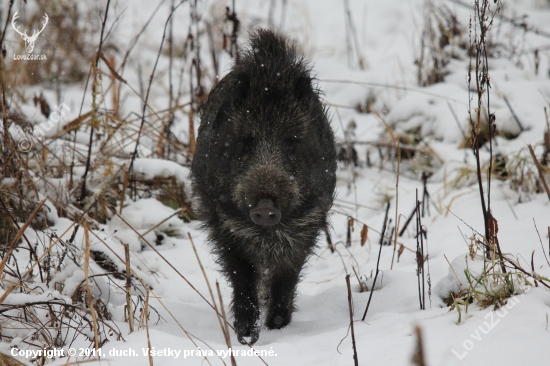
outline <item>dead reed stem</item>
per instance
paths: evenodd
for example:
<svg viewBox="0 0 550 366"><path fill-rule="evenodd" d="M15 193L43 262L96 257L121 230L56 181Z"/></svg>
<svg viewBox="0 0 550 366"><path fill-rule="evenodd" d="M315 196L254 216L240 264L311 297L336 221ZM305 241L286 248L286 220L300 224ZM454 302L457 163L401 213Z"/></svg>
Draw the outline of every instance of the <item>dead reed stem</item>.
<svg viewBox="0 0 550 366"><path fill-rule="evenodd" d="M355 336L354 332L353 315L354 311L353 310L353 304L351 288L350 283L350 276L348 273L345 278L346 280L347 289L348 293L348 303L350 319L350 324L352 340L352 344L354 355L353 354L354 364L356 366L358 366L358 358L356 346ZM371 292L372 294L372 289Z"/></svg>

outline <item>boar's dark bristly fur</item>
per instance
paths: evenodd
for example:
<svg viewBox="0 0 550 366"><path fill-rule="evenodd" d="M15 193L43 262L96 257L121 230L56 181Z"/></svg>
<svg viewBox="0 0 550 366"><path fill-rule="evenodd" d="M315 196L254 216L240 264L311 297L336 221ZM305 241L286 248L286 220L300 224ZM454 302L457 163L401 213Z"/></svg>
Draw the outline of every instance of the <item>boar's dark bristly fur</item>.
<svg viewBox="0 0 550 366"><path fill-rule="evenodd" d="M199 214L202 218L219 265L233 287L232 309L238 338L241 343L247 343L244 337L250 337L249 344L255 343L259 336L260 308L266 308L265 325L270 329L279 329L290 323L294 305L296 289L304 263L312 253L320 231L327 226L327 213L332 205L335 186L336 154L333 134L308 64L285 38L267 30L258 30L251 36L250 44L230 71L211 92L203 109L191 174L194 191L199 200Z"/></svg>

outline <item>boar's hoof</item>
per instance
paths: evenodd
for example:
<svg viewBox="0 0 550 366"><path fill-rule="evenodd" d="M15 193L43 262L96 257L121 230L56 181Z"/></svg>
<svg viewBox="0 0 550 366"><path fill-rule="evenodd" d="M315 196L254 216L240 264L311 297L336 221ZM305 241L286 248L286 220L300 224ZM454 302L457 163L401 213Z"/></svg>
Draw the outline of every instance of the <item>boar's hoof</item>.
<svg viewBox="0 0 550 366"><path fill-rule="evenodd" d="M280 310L275 314L269 317L266 323L267 328L271 330L276 329L280 329L284 327L290 323L291 319L291 313L288 311L284 311Z"/></svg>
<svg viewBox="0 0 550 366"><path fill-rule="evenodd" d="M280 221L281 216L281 212L277 209L271 200L267 199L261 199L258 203L256 207L250 211L250 217L255 224L263 226L272 226L276 224Z"/></svg>
<svg viewBox="0 0 550 366"><path fill-rule="evenodd" d="M237 333L238 342L244 345L252 345L256 343L256 342L259 338L259 329L254 326L248 329L242 329L236 328ZM248 342L245 338L245 337L249 337L250 339Z"/></svg>

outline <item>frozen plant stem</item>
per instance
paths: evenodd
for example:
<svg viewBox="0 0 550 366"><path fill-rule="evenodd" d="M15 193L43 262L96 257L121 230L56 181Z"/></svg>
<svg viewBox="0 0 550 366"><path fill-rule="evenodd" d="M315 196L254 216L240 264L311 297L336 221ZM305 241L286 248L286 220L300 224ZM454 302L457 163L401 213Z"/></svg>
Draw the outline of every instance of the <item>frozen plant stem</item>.
<svg viewBox="0 0 550 366"><path fill-rule="evenodd" d="M384 233L386 232L386 226L387 224L390 205L390 201L389 203L388 201L384 220L383 228L381 232L380 240L379 245L379 250L377 262L376 271L375 277L371 289L368 302L363 316L361 321L364 321L366 317L370 304L375 287L376 282L379 272L379 266L384 237Z"/></svg>

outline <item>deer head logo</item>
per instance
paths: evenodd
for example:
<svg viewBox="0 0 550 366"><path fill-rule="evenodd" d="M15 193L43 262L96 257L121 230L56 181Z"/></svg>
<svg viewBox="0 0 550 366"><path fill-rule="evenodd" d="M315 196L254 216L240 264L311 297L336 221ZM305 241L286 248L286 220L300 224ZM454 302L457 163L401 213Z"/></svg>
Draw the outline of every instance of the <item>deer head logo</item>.
<svg viewBox="0 0 550 366"><path fill-rule="evenodd" d="M42 24L44 25L40 31L34 30L32 36L27 36L27 28L23 33L18 29L19 27L16 28L16 19L19 18L18 11L13 15L12 22L12 26L17 33L21 35L21 36L25 42L25 47L28 54L32 53L34 48L35 42L39 34L43 31L47 24L49 19L46 12L44 16L45 21Z"/></svg>

